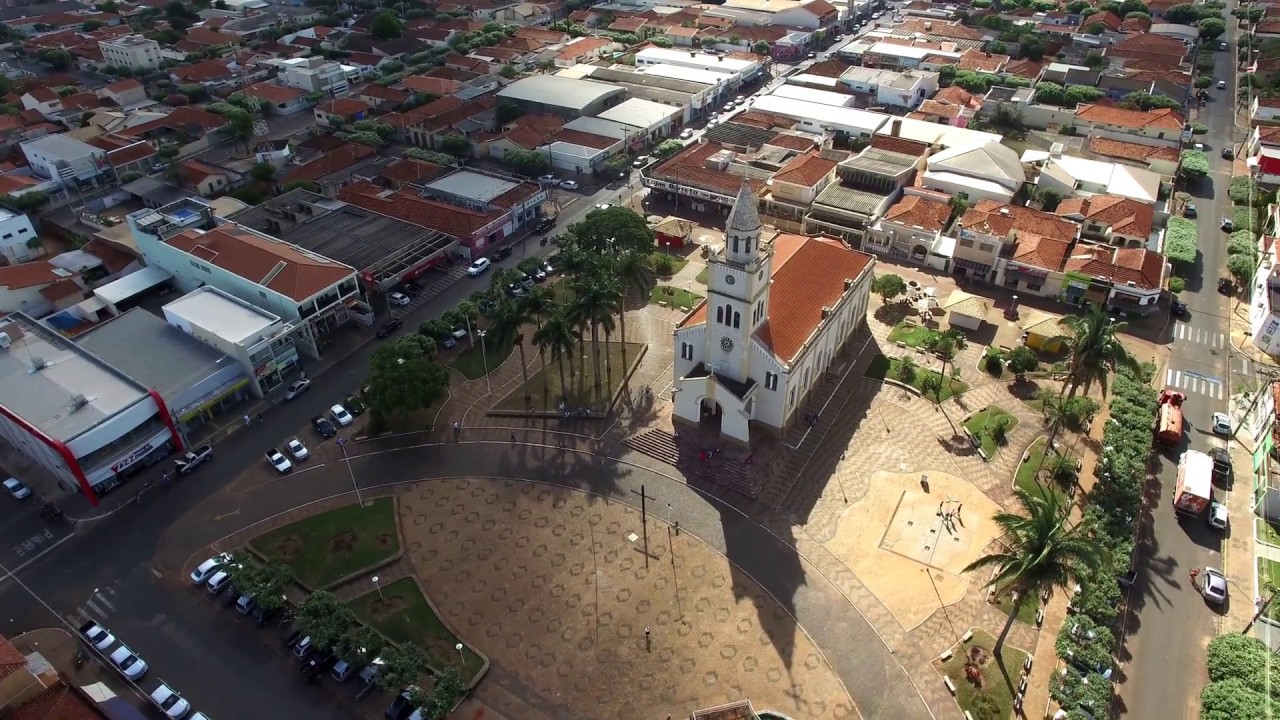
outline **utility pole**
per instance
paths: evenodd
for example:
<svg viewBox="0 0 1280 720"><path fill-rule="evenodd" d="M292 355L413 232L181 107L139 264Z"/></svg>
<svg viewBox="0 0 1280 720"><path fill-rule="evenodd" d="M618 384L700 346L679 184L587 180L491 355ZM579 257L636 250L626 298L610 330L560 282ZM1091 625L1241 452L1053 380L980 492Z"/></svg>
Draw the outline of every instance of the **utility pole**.
<svg viewBox="0 0 1280 720"><path fill-rule="evenodd" d="M638 494L641 500L642 518L642 527L644 550L646 565L647 570L649 566L649 551L647 531L647 499L657 499L649 496L645 493L645 486L642 484L639 491L631 490L632 494Z"/></svg>

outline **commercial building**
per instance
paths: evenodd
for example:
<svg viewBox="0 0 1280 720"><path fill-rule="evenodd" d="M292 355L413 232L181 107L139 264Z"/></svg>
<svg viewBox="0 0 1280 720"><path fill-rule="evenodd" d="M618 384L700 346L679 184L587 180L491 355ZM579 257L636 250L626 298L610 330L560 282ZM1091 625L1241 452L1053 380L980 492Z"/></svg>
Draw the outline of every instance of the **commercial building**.
<svg viewBox="0 0 1280 720"><path fill-rule="evenodd" d="M596 115L624 100L626 94L623 88L605 83L552 75L536 75L518 80L499 91L497 95L499 99L512 101L529 113L540 114L550 114L568 118Z"/></svg>
<svg viewBox="0 0 1280 720"><path fill-rule="evenodd" d="M33 463L48 471L68 491L80 490L95 506L100 496L112 490L129 476L183 448L183 442L166 403L157 390L143 386L103 360L20 313L13 313L0 320L0 435Z"/></svg>
<svg viewBox="0 0 1280 720"><path fill-rule="evenodd" d="M762 63L758 61L690 51L649 47L635 54L635 64L639 69L647 66L664 64L695 69L729 74L735 86L750 81L759 75L764 69Z"/></svg>
<svg viewBox="0 0 1280 720"><path fill-rule="evenodd" d="M157 210L145 209L126 216L137 248L149 266L168 272L175 288L187 292L210 285L296 327L291 332L303 355L318 359L323 337L352 321L368 326L373 320L372 311L363 300L355 269L236 223L219 222L207 202L189 197ZM275 375L268 377L272 386L282 380Z"/></svg>
<svg viewBox="0 0 1280 720"><path fill-rule="evenodd" d="M147 70L159 67L163 60L158 42L140 35L126 35L126 36L99 41L98 46L107 65L127 68L131 70Z"/></svg>
<svg viewBox="0 0 1280 720"><path fill-rule="evenodd" d="M157 391L170 411L183 437L221 413L230 411L250 396L260 396L247 369L231 357L202 342L147 310L135 308L77 336L75 341L83 348L147 387Z"/></svg>
<svg viewBox="0 0 1280 720"><path fill-rule="evenodd" d="M20 145L22 150L36 176L60 182L65 187L73 187L97 182L101 175L112 173L112 169L105 150L74 139L64 134L51 134Z"/></svg>
<svg viewBox="0 0 1280 720"><path fill-rule="evenodd" d="M163 307L164 317L169 324L223 355L233 358L238 368L250 381L246 387L259 398L283 384L282 379L293 369L298 369L301 361L295 339L298 335L299 326L211 287L202 287Z"/></svg>
<svg viewBox="0 0 1280 720"><path fill-rule="evenodd" d="M351 73L338 63L326 60L321 57L307 57L279 61L280 72L277 78L283 85L301 90L306 93L320 92L331 98L345 96L350 90ZM360 73L356 71L357 78Z"/></svg>

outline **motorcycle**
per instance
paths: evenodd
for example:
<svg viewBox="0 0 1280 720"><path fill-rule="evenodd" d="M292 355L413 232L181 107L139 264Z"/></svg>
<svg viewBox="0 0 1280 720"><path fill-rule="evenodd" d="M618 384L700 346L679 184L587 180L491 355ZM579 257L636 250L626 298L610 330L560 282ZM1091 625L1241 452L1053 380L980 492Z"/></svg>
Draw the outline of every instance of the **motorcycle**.
<svg viewBox="0 0 1280 720"><path fill-rule="evenodd" d="M60 508L51 503L47 503L40 509L40 514L43 519L49 522L55 522L63 518L64 514Z"/></svg>
<svg viewBox="0 0 1280 720"><path fill-rule="evenodd" d="M75 668L79 669L84 665L87 660L87 656L82 648L78 647L75 652L73 660Z"/></svg>

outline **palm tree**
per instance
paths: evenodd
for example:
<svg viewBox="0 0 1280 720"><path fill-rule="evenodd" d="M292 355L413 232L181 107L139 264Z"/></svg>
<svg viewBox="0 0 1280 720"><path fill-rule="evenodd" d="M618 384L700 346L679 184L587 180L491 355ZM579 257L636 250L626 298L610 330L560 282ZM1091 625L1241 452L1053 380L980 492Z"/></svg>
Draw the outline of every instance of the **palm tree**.
<svg viewBox="0 0 1280 720"><path fill-rule="evenodd" d="M995 568L995 575L985 584L999 593L1016 592L1012 608L992 651L1012 690L1012 681L1001 659L1001 651L1013 622L1026 598L1044 591L1073 585L1088 571L1096 571L1102 564L1104 550L1089 536L1086 526L1067 524L1067 509L1063 507L1058 494L1042 490L1034 494L1016 488L1014 492L1022 513L999 512L991 518L1001 530L998 549L980 557L964 568L963 572Z"/></svg>
<svg viewBox="0 0 1280 720"><path fill-rule="evenodd" d="M647 292L654 279L652 266L647 255L637 252L628 252L617 258L613 265L613 274L620 281L622 296L619 314L619 322L621 334L623 367L627 368L626 347L626 328L625 324L626 296L633 290L643 293Z"/></svg>
<svg viewBox="0 0 1280 720"><path fill-rule="evenodd" d="M529 380L525 354L524 339L522 329L527 321L524 306L510 301L503 301L498 303L491 319L490 329L502 342L509 339L515 344L519 351L522 376L525 388Z"/></svg>
<svg viewBox="0 0 1280 720"><path fill-rule="evenodd" d="M1042 412L1048 431L1047 439L1035 476L1038 482L1044 465L1050 454L1055 452L1055 443L1056 437L1065 424L1068 415L1069 399L1060 393L1045 390L1040 393L1039 398L1042 404Z"/></svg>
<svg viewBox="0 0 1280 720"><path fill-rule="evenodd" d="M535 333L541 330L543 319L553 311L554 305L548 292L541 287L534 287L520 302L520 306L525 317L533 320L535 327ZM542 373L546 374L546 356L539 345L539 355ZM546 383L544 383L544 400L546 395Z"/></svg>
<svg viewBox="0 0 1280 720"><path fill-rule="evenodd" d="M547 317L539 329L535 332L534 341L543 352L548 352L558 362L561 385L562 398L566 403L569 386L566 381L564 362L566 355L569 359L571 374L573 356L578 344L576 331L573 325L562 312L556 312Z"/></svg>
<svg viewBox="0 0 1280 720"><path fill-rule="evenodd" d="M575 299L568 309L568 318L584 332L589 329L591 333L594 375L593 384L596 389L600 388L601 373L599 345L599 331L601 319L607 317L610 321L618 304L616 292L610 285L609 279L601 275L593 275L574 283Z"/></svg>
<svg viewBox="0 0 1280 720"><path fill-rule="evenodd" d="M1062 320L1070 332L1067 341L1069 352L1068 372L1064 385L1068 399L1073 398L1081 386L1087 392L1096 381L1105 396L1107 390L1108 374L1120 367L1126 367L1136 372L1140 365L1119 340L1116 334L1127 325L1108 317L1100 306L1094 305L1086 315L1069 317Z"/></svg>

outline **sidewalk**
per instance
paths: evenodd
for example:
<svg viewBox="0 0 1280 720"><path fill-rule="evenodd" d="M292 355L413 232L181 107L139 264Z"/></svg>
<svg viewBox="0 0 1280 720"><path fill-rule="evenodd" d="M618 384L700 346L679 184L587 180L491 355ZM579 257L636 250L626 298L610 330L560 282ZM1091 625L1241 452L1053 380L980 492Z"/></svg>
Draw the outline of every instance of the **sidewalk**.
<svg viewBox="0 0 1280 720"><path fill-rule="evenodd" d="M81 642L67 631L60 628L41 628L10 638L10 642L23 654L38 652L57 672L66 683L82 687L99 683L106 685L114 694L138 708L150 708L149 704L132 685L127 684L118 674L106 665L106 661L97 659L93 651L86 650L90 659L79 668L75 667L74 656Z"/></svg>

